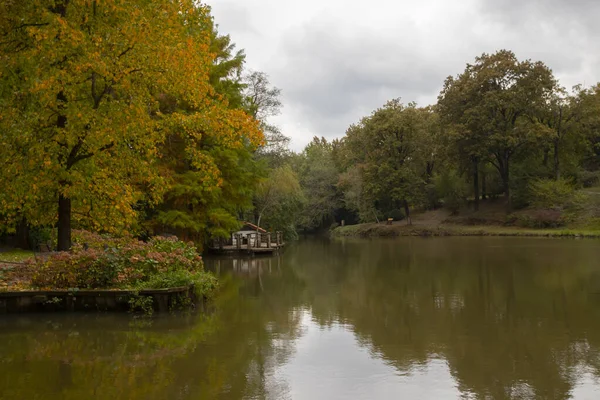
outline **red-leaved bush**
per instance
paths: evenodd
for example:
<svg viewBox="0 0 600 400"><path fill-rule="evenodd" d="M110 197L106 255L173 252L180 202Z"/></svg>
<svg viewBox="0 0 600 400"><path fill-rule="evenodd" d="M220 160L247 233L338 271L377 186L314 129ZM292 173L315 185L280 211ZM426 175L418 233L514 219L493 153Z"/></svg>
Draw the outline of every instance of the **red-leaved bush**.
<svg viewBox="0 0 600 400"><path fill-rule="evenodd" d="M202 259L193 244L180 241L175 238L154 237L148 243L131 238L112 238L78 230L75 236L75 244L71 252L61 252L53 254L44 260L32 261L31 267L33 271L31 283L34 287L48 289L69 289L73 288L86 289L115 288L153 289L182 286L193 284L200 285L211 291L216 286L216 282L212 276L204 272Z"/></svg>

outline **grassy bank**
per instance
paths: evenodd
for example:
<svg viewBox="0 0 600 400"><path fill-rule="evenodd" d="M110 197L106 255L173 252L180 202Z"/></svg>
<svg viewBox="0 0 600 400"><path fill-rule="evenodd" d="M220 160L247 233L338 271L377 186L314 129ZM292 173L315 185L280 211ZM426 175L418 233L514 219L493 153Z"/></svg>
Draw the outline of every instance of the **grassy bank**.
<svg viewBox="0 0 600 400"><path fill-rule="evenodd" d="M33 258L35 254L31 251L18 249L8 249L4 251L0 250L0 265L4 262L9 263L17 263L24 262Z"/></svg>
<svg viewBox="0 0 600 400"><path fill-rule="evenodd" d="M369 223L339 227L332 231L332 236L341 237L382 237L405 236L511 236L544 237L573 237L600 238L600 224L597 223L600 212L600 196L592 197L577 217L573 217L571 222L564 227L550 228L534 228L526 226L518 226L519 222L531 220L530 216L536 214L540 210L522 210L510 215L506 214L504 202L486 202L482 204L479 211L463 210L457 215L451 215L448 211L443 209L416 214L411 225L404 221L394 221L390 226L384 222L378 223Z"/></svg>
<svg viewBox="0 0 600 400"><path fill-rule="evenodd" d="M417 224L409 225L398 223L391 225L371 223L339 227L332 231L332 236L339 237L383 237L406 236L509 236L536 237L543 237L600 238L600 230L576 229L531 229L515 227L510 227L483 225L465 226L446 224L442 224L435 226L422 226Z"/></svg>

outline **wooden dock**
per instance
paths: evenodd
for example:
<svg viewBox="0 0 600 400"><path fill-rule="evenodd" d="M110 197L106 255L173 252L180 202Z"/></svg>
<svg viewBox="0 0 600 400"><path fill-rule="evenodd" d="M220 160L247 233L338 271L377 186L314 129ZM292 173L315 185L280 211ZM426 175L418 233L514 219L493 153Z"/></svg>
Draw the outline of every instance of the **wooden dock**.
<svg viewBox="0 0 600 400"><path fill-rule="evenodd" d="M285 246L283 239L283 234L280 232L273 233L269 232L265 233L255 232L256 233L240 234L233 234L229 240L224 240L216 241L211 247L212 252L225 253L265 254L272 254L277 252Z"/></svg>

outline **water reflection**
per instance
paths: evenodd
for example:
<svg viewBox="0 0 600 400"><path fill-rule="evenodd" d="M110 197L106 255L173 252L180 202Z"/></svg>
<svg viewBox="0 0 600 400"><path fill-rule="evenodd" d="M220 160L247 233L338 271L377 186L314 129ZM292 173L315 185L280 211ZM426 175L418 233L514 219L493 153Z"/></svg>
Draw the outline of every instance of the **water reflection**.
<svg viewBox="0 0 600 400"><path fill-rule="evenodd" d="M208 265L224 282L222 293L207 313L157 317L146 321L118 315L64 315L0 318L0 399L70 399L93 398L128 399L319 399L457 398L532 399L600 398L600 247L596 241L500 238L396 239L392 240L346 241L307 240L289 248L278 258L210 259Z"/></svg>

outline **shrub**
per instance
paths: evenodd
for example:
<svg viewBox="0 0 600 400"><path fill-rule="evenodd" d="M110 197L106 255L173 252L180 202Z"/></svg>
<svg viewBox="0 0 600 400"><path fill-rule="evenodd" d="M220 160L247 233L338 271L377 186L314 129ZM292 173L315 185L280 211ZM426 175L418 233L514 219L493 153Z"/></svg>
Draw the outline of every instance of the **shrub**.
<svg viewBox="0 0 600 400"><path fill-rule="evenodd" d="M29 237L30 243L32 249L38 249L42 245L48 245L52 249L56 248L57 236L57 231L55 228L47 227L30 227Z"/></svg>
<svg viewBox="0 0 600 400"><path fill-rule="evenodd" d="M82 230L72 230L73 246L74 249L84 248L84 247L104 250L108 248L121 248L138 241L131 236L115 237L105 234L100 234Z"/></svg>
<svg viewBox="0 0 600 400"><path fill-rule="evenodd" d="M583 187L587 188L595 186L599 184L600 182L600 171L584 171L586 170L582 171L578 174L578 180L582 185Z"/></svg>
<svg viewBox="0 0 600 400"><path fill-rule="evenodd" d="M62 252L53 254L43 261L31 261L34 271L31 282L33 286L38 288L69 289L73 288L98 289L116 288L121 289L158 289L183 286L194 284L199 295L209 295L216 286L216 280L209 274L203 271L202 259L193 244L180 241L175 238L152 238L148 243L129 238L112 238L87 232L77 232L78 242L70 252ZM83 247L81 240L88 245Z"/></svg>
<svg viewBox="0 0 600 400"><path fill-rule="evenodd" d="M464 182L464 181L455 170L448 169L434 177L434 182L438 195L442 200L446 208L455 214L459 211L461 207L465 202L468 191Z"/></svg>
<svg viewBox="0 0 600 400"><path fill-rule="evenodd" d="M532 210L525 213L513 214L512 220L514 224L521 227L538 229L557 228L562 227L566 224L567 220L560 210L542 209L544 210Z"/></svg>
<svg viewBox="0 0 600 400"><path fill-rule="evenodd" d="M176 270L160 274L153 275L146 281L141 281L137 287L140 289L149 289L147 288L157 289L181 287L194 284L196 294L203 296L210 297L216 289L218 285L216 278L212 274L201 271L192 272L183 270Z"/></svg>
<svg viewBox="0 0 600 400"><path fill-rule="evenodd" d="M571 181L563 179L556 180L540 179L532 182L529 186L529 190L530 202L534 207L544 209L572 210L580 208L585 200L585 196L581 193L576 191Z"/></svg>
<svg viewBox="0 0 600 400"><path fill-rule="evenodd" d="M108 263L103 254L96 250L87 250L82 252L72 253L62 252L54 254L49 257L44 261L38 262L34 266L35 271L32 278L32 284L37 287L66 289L71 288L103 288L111 286L116 277L118 272L111 263Z"/></svg>
<svg viewBox="0 0 600 400"><path fill-rule="evenodd" d="M425 209L430 210L436 209L442 206L438 189L434 183L430 183L425 185L424 192L424 205Z"/></svg>
<svg viewBox="0 0 600 400"><path fill-rule="evenodd" d="M393 218L394 221L400 221L404 219L405 218L404 211L399 209L394 209L387 213L388 217L389 218Z"/></svg>

